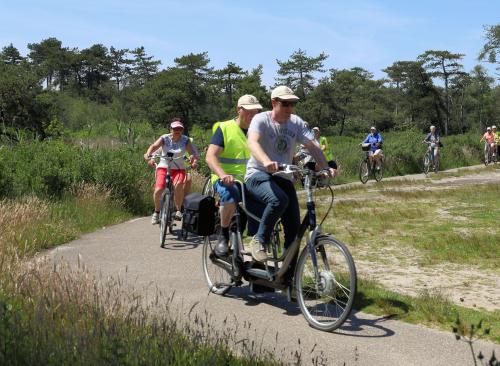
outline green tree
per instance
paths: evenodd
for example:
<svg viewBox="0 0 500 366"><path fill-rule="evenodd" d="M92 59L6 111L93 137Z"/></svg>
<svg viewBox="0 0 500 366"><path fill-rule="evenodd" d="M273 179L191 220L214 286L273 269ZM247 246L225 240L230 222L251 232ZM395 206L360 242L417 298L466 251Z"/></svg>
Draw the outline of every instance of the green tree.
<svg viewBox="0 0 500 366"><path fill-rule="evenodd" d="M308 57L305 51L300 49L294 52L287 61L276 60L279 66L278 73L282 77L276 79L277 83L286 85L292 88L297 94L301 98L305 99L308 93L313 89L315 78L314 73L324 73L323 62L329 57L324 52L315 57Z"/></svg>
<svg viewBox="0 0 500 366"><path fill-rule="evenodd" d="M132 72L131 67L134 61L129 59L126 56L129 51L128 49L117 49L111 46L109 52L110 64L110 75L115 82L117 90L121 90L124 86L126 82L126 78L130 76Z"/></svg>
<svg viewBox="0 0 500 366"><path fill-rule="evenodd" d="M0 63L0 133L12 140L18 140L16 132L20 130L29 131L41 138L45 138L45 132L44 127L51 118L50 113L54 111L52 102L40 96L44 93L40 84L39 75L28 64L14 65Z"/></svg>
<svg viewBox="0 0 500 366"><path fill-rule="evenodd" d="M226 107L232 110L234 102L234 93L238 83L242 80L244 73L243 69L232 62L228 62L228 64L223 69L214 71L215 76L219 79L222 86L222 89L227 98L226 99Z"/></svg>
<svg viewBox="0 0 500 366"><path fill-rule="evenodd" d="M485 26L485 36L486 42L483 47L479 55L479 60L485 60L490 63L495 64L500 64L500 59L497 58L500 53L500 24L492 26ZM500 66L496 68L500 71Z"/></svg>
<svg viewBox="0 0 500 366"><path fill-rule="evenodd" d="M28 43L28 49L30 49L28 56L33 64L39 66L39 70L41 70L42 77L45 79L47 88L49 89L57 87L57 74L61 67L61 60L65 51L65 50L62 46L62 41L52 37L41 41L40 43Z"/></svg>
<svg viewBox="0 0 500 366"><path fill-rule="evenodd" d="M17 65L21 63L24 59L20 54L18 48L14 47L12 43L11 43L7 46L3 47L1 52L0 53L0 62L2 62L6 64Z"/></svg>
<svg viewBox="0 0 500 366"><path fill-rule="evenodd" d="M154 56L148 56L145 51L145 49L142 45L129 52L133 55L132 70L132 81L142 86L156 74L158 73L158 68L162 61L157 60L153 60Z"/></svg>
<svg viewBox="0 0 500 366"><path fill-rule="evenodd" d="M446 51L429 50L418 56L419 61L422 62L423 67L430 71L430 75L433 77L438 77L444 80L444 93L445 109L446 115L445 114L444 132L447 136L450 122L450 105L449 82L450 78L461 73L462 73L463 65L458 62L463 58L464 54L454 54Z"/></svg>

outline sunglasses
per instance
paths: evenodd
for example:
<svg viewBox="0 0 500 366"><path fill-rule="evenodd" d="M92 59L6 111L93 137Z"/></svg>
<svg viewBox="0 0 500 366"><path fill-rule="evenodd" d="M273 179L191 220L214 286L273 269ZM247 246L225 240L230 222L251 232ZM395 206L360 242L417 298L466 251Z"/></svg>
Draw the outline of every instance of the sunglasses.
<svg viewBox="0 0 500 366"><path fill-rule="evenodd" d="M175 127L177 128L172 128L173 131L181 131L184 129L181 127Z"/></svg>
<svg viewBox="0 0 500 366"><path fill-rule="evenodd" d="M278 100L281 104L282 106L286 108L287 107L294 107L297 103L298 102L292 101L287 101L279 100L278 98Z"/></svg>

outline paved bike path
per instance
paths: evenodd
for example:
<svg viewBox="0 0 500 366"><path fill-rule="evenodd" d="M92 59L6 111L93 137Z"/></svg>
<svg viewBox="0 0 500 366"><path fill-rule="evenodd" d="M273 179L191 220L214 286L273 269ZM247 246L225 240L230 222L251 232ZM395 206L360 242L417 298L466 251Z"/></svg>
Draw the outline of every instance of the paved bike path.
<svg viewBox="0 0 500 366"><path fill-rule="evenodd" d="M148 216L94 232L48 252L47 256L56 262L65 261L76 266L79 261L97 276L118 276L144 294L151 297L158 287L166 297L175 290L174 303L182 305L184 318L197 312L208 321L213 329L223 331L228 328L235 328L235 317L239 328L236 338L247 338L268 349L276 349L281 357L290 360L296 351L301 352L303 365L312 363L312 358L322 355L327 358L328 365L398 365L473 365L469 345L455 340L453 334L357 312L352 315L342 328L333 333L320 332L309 327L302 315L297 304L288 302L280 293L254 295L245 287L234 289L226 296L208 295L208 289L203 276L201 264L201 244L199 238L188 238L189 242L179 242L169 235L166 249L161 249L158 243L159 232L158 227L152 227ZM500 356L500 346L485 342L477 342L474 347L489 356L493 350Z"/></svg>

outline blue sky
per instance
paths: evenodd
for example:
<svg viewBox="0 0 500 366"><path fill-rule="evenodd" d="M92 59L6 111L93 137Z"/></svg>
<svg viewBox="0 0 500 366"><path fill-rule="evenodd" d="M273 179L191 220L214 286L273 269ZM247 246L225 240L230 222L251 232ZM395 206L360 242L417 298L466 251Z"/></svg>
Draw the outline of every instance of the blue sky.
<svg viewBox="0 0 500 366"><path fill-rule="evenodd" d="M484 25L500 24L500 0L453 1L425 0L407 2L402 0L350 1L328 0L278 1L243 1L213 0L202 1L136 0L88 0L84 1L58 0L0 0L0 47L13 43L25 56L27 43L35 43L50 37L56 37L67 47L86 48L96 43L122 48L145 47L147 53L162 61L162 67L172 66L174 58L189 53L208 52L212 66L219 68L231 61L249 70L261 63L264 67L263 81L268 85L273 84L277 68L276 59L285 60L299 47L313 57L323 51L330 56L325 63L325 68L348 68L359 66L371 71L377 78L386 76L381 70L398 60L415 60L418 55L429 49L442 50L465 54L463 63L467 72L478 63L477 56L484 42ZM485 64L492 75L494 68Z"/></svg>

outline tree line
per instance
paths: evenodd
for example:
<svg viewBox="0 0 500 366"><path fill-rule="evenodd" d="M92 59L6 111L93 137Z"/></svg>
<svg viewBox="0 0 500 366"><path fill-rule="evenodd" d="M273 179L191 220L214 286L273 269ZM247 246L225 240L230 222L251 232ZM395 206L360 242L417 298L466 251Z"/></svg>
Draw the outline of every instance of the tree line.
<svg viewBox="0 0 500 366"><path fill-rule="evenodd" d="M82 50L66 47L57 38L47 38L38 43L27 44L28 54L24 57L13 44L5 45L0 52L0 136L15 142L21 131L28 131L42 140L54 135L60 127L79 129L87 124L85 117L71 118L72 111L83 104L94 108L107 107L108 113L97 122L112 119L130 124L140 121L163 125L174 117L181 117L188 128L194 125L208 127L215 121L230 118L234 113L234 106L239 96L247 93L255 95L265 107L270 107L269 90L262 82L263 65L259 65L248 71L232 62L219 69L210 65L208 53L192 53L175 58L174 65L161 69L161 62L148 54L143 46L132 49L119 49L98 44ZM302 100L297 107L297 113L312 124L317 125L332 134L345 135L363 131L372 124L383 130L427 129L430 124L436 125L444 135L483 129L487 125L500 124L500 88L494 81L499 74L492 76L479 64L469 71L464 70L462 63L464 54L443 50L428 50L413 60L396 61L382 70L387 76L376 80L369 70L358 67L347 69L325 69L324 65L329 56L325 53L311 56L299 48L286 60L276 60L279 68L274 82L291 86ZM484 28L485 42L477 60L495 64L500 71L500 24Z"/></svg>

